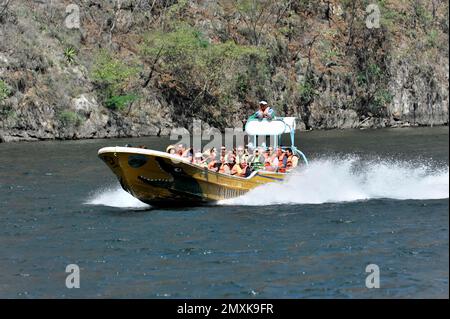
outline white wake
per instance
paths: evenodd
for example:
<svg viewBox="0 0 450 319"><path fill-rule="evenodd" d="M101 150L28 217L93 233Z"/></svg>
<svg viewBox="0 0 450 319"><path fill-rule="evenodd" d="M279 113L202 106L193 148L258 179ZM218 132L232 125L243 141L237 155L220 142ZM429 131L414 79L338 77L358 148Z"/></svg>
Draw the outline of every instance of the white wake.
<svg viewBox="0 0 450 319"><path fill-rule="evenodd" d="M102 189L97 191L84 203L90 205L99 205L112 207L125 208L146 208L150 207L150 206L140 201L127 192L122 189L119 184L118 186Z"/></svg>
<svg viewBox="0 0 450 319"><path fill-rule="evenodd" d="M308 167L299 170L286 181L278 184L272 183L257 188L238 198L221 201L220 204L231 205L262 205L285 204L315 204L344 202L383 198L396 199L400 200L411 199L423 200L449 198L449 168L434 169L429 166L422 164L394 161L379 161L363 162L355 158L348 159L321 159L312 161Z"/></svg>

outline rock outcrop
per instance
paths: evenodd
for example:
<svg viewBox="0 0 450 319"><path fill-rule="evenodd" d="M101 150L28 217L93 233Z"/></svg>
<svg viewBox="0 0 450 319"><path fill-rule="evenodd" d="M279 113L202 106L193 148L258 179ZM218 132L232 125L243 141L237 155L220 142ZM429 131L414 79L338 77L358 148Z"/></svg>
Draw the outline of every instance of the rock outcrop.
<svg viewBox="0 0 450 319"><path fill-rule="evenodd" d="M70 1L0 1L0 142L57 139L77 139L158 135L168 135L172 128L189 125L195 117L221 129L242 124L241 119L254 111L258 98L268 99L280 115L298 116L301 129L334 129L442 125L448 125L449 88L448 39L448 1L416 1L409 4L385 1L381 9L380 28L372 29L365 25L367 13L362 1L318 1L304 2L260 0L256 6L243 6L255 0L239 0L214 2L177 0L163 1L124 0L120 1L83 1L75 5ZM180 85L180 70L168 69L165 61L142 55L142 48L149 34L172 31L185 23L199 32L204 46L231 41L239 46L254 47L267 53L267 64L259 74L266 77L261 88L232 75L223 74L238 83L223 92L212 85L215 78L203 82L193 78L191 89L188 80ZM128 98L125 92L135 92L138 98L133 98L119 107L111 107L105 86L115 84L99 82L93 74L94 58L102 50L106 50L125 63L138 69L133 79L121 82L119 98ZM256 16L248 10L262 10ZM223 105L234 105L225 111ZM259 61L253 68L262 67Z"/></svg>

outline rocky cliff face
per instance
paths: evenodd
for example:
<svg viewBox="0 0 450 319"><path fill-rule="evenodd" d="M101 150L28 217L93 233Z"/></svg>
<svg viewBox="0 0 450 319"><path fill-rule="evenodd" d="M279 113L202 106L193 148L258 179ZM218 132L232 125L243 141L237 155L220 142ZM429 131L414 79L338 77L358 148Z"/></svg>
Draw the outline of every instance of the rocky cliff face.
<svg viewBox="0 0 450 319"><path fill-rule="evenodd" d="M269 100L279 115L299 116L301 129L358 128L448 124L448 1L380 2L375 10L364 1L280 1L260 0L196 1L168 0L64 1L38 0L28 1L0 0L0 141L95 138L155 135L167 135L173 127L188 126L195 117L219 128L242 125L242 119L254 111L259 98ZM111 58L101 65L97 57L106 50Z"/></svg>

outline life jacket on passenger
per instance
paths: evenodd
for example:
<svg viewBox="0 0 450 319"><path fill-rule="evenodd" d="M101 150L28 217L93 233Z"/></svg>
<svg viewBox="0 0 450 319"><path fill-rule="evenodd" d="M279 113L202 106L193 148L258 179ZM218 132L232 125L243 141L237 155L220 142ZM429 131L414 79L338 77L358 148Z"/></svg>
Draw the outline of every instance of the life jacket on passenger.
<svg viewBox="0 0 450 319"><path fill-rule="evenodd" d="M264 169L267 171L275 171L276 169L274 162L274 156L267 156L267 157L264 163Z"/></svg>
<svg viewBox="0 0 450 319"><path fill-rule="evenodd" d="M291 169L293 166L293 159L294 155L293 154L289 156L288 156L287 160L286 169Z"/></svg>
<svg viewBox="0 0 450 319"><path fill-rule="evenodd" d="M298 157L295 155L294 154L290 155L287 159L287 162L286 169L291 169L295 167L296 166L298 165L295 165L294 167L294 159L296 159L295 163L297 164L298 162Z"/></svg>
<svg viewBox="0 0 450 319"><path fill-rule="evenodd" d="M278 172L284 173L286 172L287 164L284 163L286 158L287 161L286 154L284 152L279 156L278 157Z"/></svg>

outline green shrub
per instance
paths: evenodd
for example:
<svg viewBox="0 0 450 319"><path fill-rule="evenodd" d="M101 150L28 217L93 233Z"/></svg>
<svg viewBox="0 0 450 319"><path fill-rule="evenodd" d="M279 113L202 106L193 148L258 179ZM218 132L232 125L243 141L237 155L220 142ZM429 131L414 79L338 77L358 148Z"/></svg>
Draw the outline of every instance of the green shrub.
<svg viewBox="0 0 450 319"><path fill-rule="evenodd" d="M249 80L248 76L245 74L238 74L235 79L235 92L237 96L241 99L244 99L246 95L249 90L250 89L248 84Z"/></svg>
<svg viewBox="0 0 450 319"><path fill-rule="evenodd" d="M422 3L418 1L417 1L413 3L413 8L415 17L414 17L421 26L426 29L432 21L432 15Z"/></svg>
<svg viewBox="0 0 450 319"><path fill-rule="evenodd" d="M141 54L145 60L151 63L155 63L161 76L159 82L164 84L170 89L164 92L188 105L189 109L180 105L180 110L191 115L195 112L198 116L211 116L211 112L207 107L216 106L216 111L226 107L229 114L233 112L232 105L235 100L244 100L249 96L257 96L264 88L268 75L267 53L264 49L253 46L239 45L232 41L221 43L210 43L206 37L199 30L183 24L176 26L173 30L166 32L161 31L148 34L144 43L141 47Z"/></svg>
<svg viewBox="0 0 450 319"><path fill-rule="evenodd" d="M107 106L110 107L120 109L125 100L129 102L130 98L126 91L127 86L133 81L134 77L138 74L139 70L137 67L129 66L117 58L113 55L106 51L101 51L97 56L95 60L92 72L92 77L97 88L98 89L103 100L107 102Z"/></svg>
<svg viewBox="0 0 450 319"><path fill-rule="evenodd" d="M301 104L307 105L311 103L314 99L317 94L317 92L315 88L314 81L310 76L306 76L304 80L298 85L298 93L300 100Z"/></svg>
<svg viewBox="0 0 450 319"><path fill-rule="evenodd" d="M396 32L399 28L405 21L406 17L405 13L397 10L392 4L385 1L377 1L380 9L380 21L381 25L387 28L387 30Z"/></svg>
<svg viewBox="0 0 450 319"><path fill-rule="evenodd" d="M367 66L362 65L359 72L356 77L356 86L355 88L357 91L355 103L356 111L361 115L367 115L384 116L385 108L392 100L392 96L389 91L387 85L389 77L388 71L381 61L368 61Z"/></svg>
<svg viewBox="0 0 450 319"><path fill-rule="evenodd" d="M322 53L321 60L324 65L327 65L331 63L337 63L339 58L341 55L341 54L338 50L332 49L327 49Z"/></svg>
<svg viewBox="0 0 450 319"><path fill-rule="evenodd" d="M75 112L66 110L67 111L63 111L59 114L59 118L60 122L64 125L71 126L78 126L82 124L83 120L81 116Z"/></svg>
<svg viewBox="0 0 450 319"><path fill-rule="evenodd" d="M439 34L437 30L436 29L432 29L427 35L427 45L430 47L437 47L438 42L438 38Z"/></svg>
<svg viewBox="0 0 450 319"><path fill-rule="evenodd" d="M179 15L183 11L188 7L188 0L178 0L176 3L170 6L167 12L167 15L169 19L172 19Z"/></svg>
<svg viewBox="0 0 450 319"><path fill-rule="evenodd" d="M122 110L127 106L138 98L138 96L134 94L126 94L128 95L113 96L107 99L105 103L108 108L115 110Z"/></svg>
<svg viewBox="0 0 450 319"><path fill-rule="evenodd" d="M377 81L382 77L383 73L383 72L379 65L378 65L374 63L370 63L366 69L358 73L357 77L356 78L357 84L360 86L369 85L367 84L373 83Z"/></svg>
<svg viewBox="0 0 450 319"><path fill-rule="evenodd" d="M377 90L374 96L374 102L376 107L384 107L391 103L393 98L392 94L387 90L385 89L379 89L381 90Z"/></svg>
<svg viewBox="0 0 450 319"><path fill-rule="evenodd" d="M67 63L71 64L74 63L75 59L77 55L77 51L73 47L69 47L64 50L64 53L63 53Z"/></svg>
<svg viewBox="0 0 450 319"><path fill-rule="evenodd" d="M4 81L0 80L0 102L1 102L7 98L11 93L10 89L9 88Z"/></svg>

